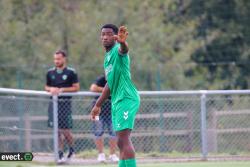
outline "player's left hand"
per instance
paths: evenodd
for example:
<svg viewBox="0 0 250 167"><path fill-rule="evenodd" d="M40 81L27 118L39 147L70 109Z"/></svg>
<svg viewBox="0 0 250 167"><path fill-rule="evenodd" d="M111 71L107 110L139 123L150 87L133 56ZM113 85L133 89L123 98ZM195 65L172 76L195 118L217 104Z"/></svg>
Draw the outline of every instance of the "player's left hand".
<svg viewBox="0 0 250 167"><path fill-rule="evenodd" d="M128 34L127 28L125 26L121 26L120 28L119 26L118 35L114 35L114 39L118 42L121 43L125 43L127 38Z"/></svg>
<svg viewBox="0 0 250 167"><path fill-rule="evenodd" d="M99 116L101 109L101 107L97 107L96 105L92 108L91 113L91 120L95 120L96 116Z"/></svg>

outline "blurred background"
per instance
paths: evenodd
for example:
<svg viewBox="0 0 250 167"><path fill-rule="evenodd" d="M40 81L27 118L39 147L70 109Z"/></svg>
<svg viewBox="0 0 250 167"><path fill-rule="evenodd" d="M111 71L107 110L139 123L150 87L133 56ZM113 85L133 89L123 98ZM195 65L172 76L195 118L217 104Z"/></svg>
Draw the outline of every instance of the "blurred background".
<svg viewBox="0 0 250 167"><path fill-rule="evenodd" d="M126 25L129 31L129 39L132 74L133 79L140 90L167 90L210 89L249 89L250 81L249 77L250 37L249 23L250 19L250 1L246 0L146 0L118 0L114 1L108 0L22 0L0 0L0 87L40 90L44 88L46 72L48 68L53 67L53 54L58 49L65 49L69 56L69 66L76 69L80 78L81 90L87 90L94 79L104 71L102 65L104 53L100 40L100 27L106 23L113 23L119 26Z"/></svg>
<svg viewBox="0 0 250 167"><path fill-rule="evenodd" d="M148 157L152 159L159 157L170 158L183 157L189 160L193 157L203 158L226 157L243 160L245 156L249 161L250 143L250 90L245 90L250 88L250 0L244 0L114 0L0 0L0 87L37 90L44 90L45 78L48 69L54 66L53 61L54 52L59 49L64 49L68 54L68 66L75 68L79 76L82 91L88 91L91 83L103 72L103 61L105 53L100 40L100 33L102 25L109 23L128 26L129 35L128 40L130 50L132 79L140 91L147 91L162 90L161 95L156 92L141 93L141 107L136 119L136 123L132 139L135 144L138 157ZM15 92L8 93L0 91L0 150L8 152L13 151L31 151L36 154L37 160L43 162L47 160L53 163L53 131L47 127L47 108L51 99L40 92L25 94ZM83 160L90 157L95 160L97 154L91 130L92 122L88 119L94 98L90 93L72 97L74 126L73 131L75 139L77 157L80 164L84 164ZM232 90L230 94L226 92L222 93L201 92L195 90L216 90L214 89ZM194 90L193 93L177 92L169 94L168 90ZM244 89L239 94L239 89Z"/></svg>

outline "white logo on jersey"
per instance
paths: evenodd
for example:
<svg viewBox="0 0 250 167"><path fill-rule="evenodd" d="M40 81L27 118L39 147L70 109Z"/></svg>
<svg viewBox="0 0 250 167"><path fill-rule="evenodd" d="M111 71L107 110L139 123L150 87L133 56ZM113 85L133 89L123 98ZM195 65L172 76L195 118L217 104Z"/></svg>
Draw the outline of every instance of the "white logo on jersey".
<svg viewBox="0 0 250 167"><path fill-rule="evenodd" d="M64 80L68 79L67 78L67 75L63 75L62 78Z"/></svg>
<svg viewBox="0 0 250 167"><path fill-rule="evenodd" d="M105 75L108 76L109 72L111 72L113 68L112 64L110 64L105 70Z"/></svg>
<svg viewBox="0 0 250 167"><path fill-rule="evenodd" d="M123 116L126 121L128 118L128 111L126 112L124 112L124 116Z"/></svg>
<svg viewBox="0 0 250 167"><path fill-rule="evenodd" d="M108 53L107 60L109 62L111 57Z"/></svg>
<svg viewBox="0 0 250 167"><path fill-rule="evenodd" d="M120 128L120 124L117 124L117 127Z"/></svg>

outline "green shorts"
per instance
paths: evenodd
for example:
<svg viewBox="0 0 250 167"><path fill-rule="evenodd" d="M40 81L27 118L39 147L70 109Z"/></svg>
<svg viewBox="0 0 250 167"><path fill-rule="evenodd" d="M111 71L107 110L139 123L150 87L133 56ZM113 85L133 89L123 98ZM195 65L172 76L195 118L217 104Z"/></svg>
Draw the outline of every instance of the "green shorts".
<svg viewBox="0 0 250 167"><path fill-rule="evenodd" d="M116 131L120 131L126 129L133 129L135 120L136 114L139 109L140 104L140 100L125 99L113 105L112 106L112 117L113 129Z"/></svg>

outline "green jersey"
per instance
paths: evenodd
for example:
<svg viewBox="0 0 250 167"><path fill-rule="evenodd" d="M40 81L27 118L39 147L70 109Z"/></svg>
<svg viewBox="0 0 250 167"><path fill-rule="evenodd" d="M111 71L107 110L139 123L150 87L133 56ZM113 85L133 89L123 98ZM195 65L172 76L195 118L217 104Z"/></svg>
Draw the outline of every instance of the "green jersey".
<svg viewBox="0 0 250 167"><path fill-rule="evenodd" d="M139 96L136 88L134 84L132 83L130 71L130 62L129 55L127 54L121 55L119 52L120 44L116 43L110 51L105 53L104 66L107 83L109 87L111 96L112 103L113 105L122 100L127 98L129 99L138 101L139 100Z"/></svg>

